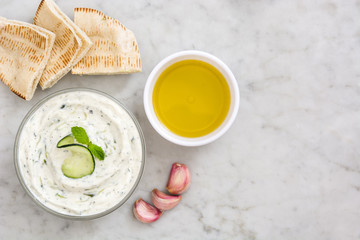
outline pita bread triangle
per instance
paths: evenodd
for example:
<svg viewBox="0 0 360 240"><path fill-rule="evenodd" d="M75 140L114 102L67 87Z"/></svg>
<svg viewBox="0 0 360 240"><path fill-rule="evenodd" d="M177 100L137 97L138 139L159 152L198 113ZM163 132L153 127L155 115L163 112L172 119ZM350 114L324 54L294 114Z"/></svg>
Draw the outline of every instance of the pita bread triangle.
<svg viewBox="0 0 360 240"><path fill-rule="evenodd" d="M117 74L137 72L141 72L141 61L139 49L134 34L117 20L107 16L98 10L87 8L75 8L74 13L74 21L90 38L93 43L93 45L87 53L72 69L72 74L90 74L94 75L99 74Z"/></svg>
<svg viewBox="0 0 360 240"><path fill-rule="evenodd" d="M23 99L30 100L33 96L43 71L49 59L55 38L55 34L43 28L24 22L10 20L0 17L0 78L10 89L12 91Z"/></svg>
<svg viewBox="0 0 360 240"><path fill-rule="evenodd" d="M34 19L34 23L55 33L56 35L54 46L51 52L51 56L47 65L40 79L40 86L44 89L52 87L58 80L71 70L72 66L76 64L86 53L91 47L92 43L85 33L70 20L59 8L52 0L42 0L39 6Z"/></svg>

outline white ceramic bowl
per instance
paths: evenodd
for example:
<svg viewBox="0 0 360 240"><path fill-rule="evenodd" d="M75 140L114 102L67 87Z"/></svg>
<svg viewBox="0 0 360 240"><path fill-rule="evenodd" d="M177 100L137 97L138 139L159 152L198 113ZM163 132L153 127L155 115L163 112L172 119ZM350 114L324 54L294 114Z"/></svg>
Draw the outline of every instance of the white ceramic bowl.
<svg viewBox="0 0 360 240"><path fill-rule="evenodd" d="M237 82L233 74L226 64L216 57L205 52L193 50L188 50L175 53L167 57L157 64L149 76L146 83L144 91L144 105L146 114L153 128L163 137L169 141L179 145L188 146L199 146L207 144L214 141L224 134L229 129L236 117L239 108L240 96ZM161 73L168 67L173 64L183 60L200 60L212 65L220 71L225 78L229 86L231 98L230 108L226 117L222 124L214 131L204 136L195 138L188 138L177 135L169 130L158 118L154 110L152 98L155 84Z"/></svg>

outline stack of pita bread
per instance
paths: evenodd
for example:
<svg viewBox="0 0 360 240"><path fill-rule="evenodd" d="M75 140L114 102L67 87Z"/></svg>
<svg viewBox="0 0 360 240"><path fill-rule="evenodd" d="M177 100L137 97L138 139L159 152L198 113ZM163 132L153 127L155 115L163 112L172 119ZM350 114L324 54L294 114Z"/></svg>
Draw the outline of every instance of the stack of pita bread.
<svg viewBox="0 0 360 240"><path fill-rule="evenodd" d="M42 0L37 10L33 24L5 19L0 17L0 78L14 93L27 100L32 99L38 82L43 90L51 87L72 69L72 74L117 74L137 72L141 72L141 61L138 46L134 34L115 19L106 16L98 10L83 8L75 8L75 23L63 13L52 0Z"/></svg>

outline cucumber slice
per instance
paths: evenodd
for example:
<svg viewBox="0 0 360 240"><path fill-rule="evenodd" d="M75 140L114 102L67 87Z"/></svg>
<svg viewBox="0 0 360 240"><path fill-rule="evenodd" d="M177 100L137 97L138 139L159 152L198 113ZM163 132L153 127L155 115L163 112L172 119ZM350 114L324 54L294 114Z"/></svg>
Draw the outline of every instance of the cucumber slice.
<svg viewBox="0 0 360 240"><path fill-rule="evenodd" d="M74 144L75 140L74 142L74 139L72 135L68 135L66 136L60 140L57 144L57 147L60 148L66 145L69 145Z"/></svg>
<svg viewBox="0 0 360 240"><path fill-rule="evenodd" d="M92 154L88 148L82 145L78 144L68 144L70 145L65 145L61 147L61 148L69 150L72 154L72 156L64 160L61 169L64 175L67 177L76 179L77 178L81 178L88 175L92 174L95 168L95 162L94 158Z"/></svg>

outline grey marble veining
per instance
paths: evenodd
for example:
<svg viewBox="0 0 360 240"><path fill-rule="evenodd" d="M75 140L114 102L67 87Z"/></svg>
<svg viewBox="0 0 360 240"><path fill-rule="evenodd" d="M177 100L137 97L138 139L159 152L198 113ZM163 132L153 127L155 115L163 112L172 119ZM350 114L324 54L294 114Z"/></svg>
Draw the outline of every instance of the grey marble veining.
<svg viewBox="0 0 360 240"><path fill-rule="evenodd" d="M119 20L135 33L139 44L143 66L143 73L120 76L77 76L69 74L51 89L43 91L38 88L33 99L28 103L13 94L0 83L0 239L252 239L360 239L360 39L360 1L350 0L305 0L283 1L279 0L171 1L114 1L57 0L58 5L72 18L74 7L89 7L98 9ZM21 188L13 166L13 145L18 126L27 112L37 101L51 93L68 87L88 87L101 90L123 101L136 115L144 132L147 144L147 163L143 178L137 190L124 206L107 216L93 221L79 222L60 219L45 212L34 204ZM230 131L217 141L203 147L189 148L174 145L161 138L152 128L146 117L142 103L142 93L147 76L160 60L170 54L185 49L203 50L219 57L231 68L238 81L241 95L240 113ZM134 219L131 210L133 202L140 197L150 201L150 192L154 187L164 190L171 164L176 161L187 163L192 173L192 185L179 206L163 215L160 220L152 224L142 224ZM0 0L0 16L23 21L31 22L40 1Z"/></svg>

